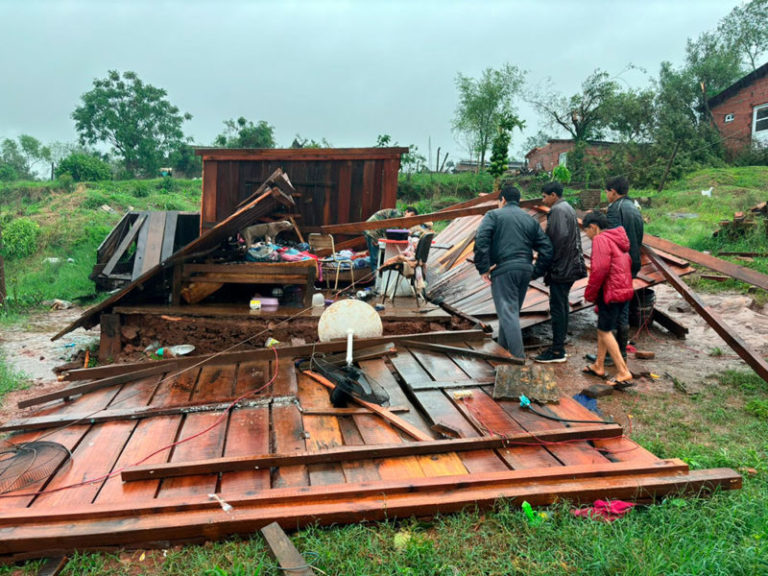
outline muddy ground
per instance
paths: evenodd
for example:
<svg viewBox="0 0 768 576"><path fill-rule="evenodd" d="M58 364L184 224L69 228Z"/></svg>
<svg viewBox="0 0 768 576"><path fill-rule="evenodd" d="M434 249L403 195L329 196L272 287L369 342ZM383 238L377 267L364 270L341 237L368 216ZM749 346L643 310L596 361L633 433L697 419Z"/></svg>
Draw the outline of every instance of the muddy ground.
<svg viewBox="0 0 768 576"><path fill-rule="evenodd" d="M651 360L630 359L630 367L634 373L645 375L636 379L637 386L629 392L613 394L668 394L684 392L694 394L710 382L712 375L730 369L749 369L746 365L683 299L669 285L656 286L656 306L689 329L688 337L682 341L656 325L633 333L633 343L638 350L655 352L655 358ZM62 386L52 369L75 358L82 358L82 350L99 341L98 328L87 331L79 329L52 343L51 336L82 314L82 309L72 308L33 315L17 326L0 330L0 350L10 366L26 375L29 387L6 396L0 409L0 422L20 416L15 406L21 399L37 396ZM764 356L768 355L768 306L758 306L750 296L732 292L701 296L705 303L722 317L751 348ZM569 357L567 363L554 366L563 395L571 395L598 381L579 373L586 362L582 357L596 348L595 324L596 318L592 310L588 309L571 315L567 352ZM545 342L549 337L550 325L546 323L530 329L531 340ZM612 404L610 397L599 401L608 407ZM537 353L536 348L529 348L529 358Z"/></svg>

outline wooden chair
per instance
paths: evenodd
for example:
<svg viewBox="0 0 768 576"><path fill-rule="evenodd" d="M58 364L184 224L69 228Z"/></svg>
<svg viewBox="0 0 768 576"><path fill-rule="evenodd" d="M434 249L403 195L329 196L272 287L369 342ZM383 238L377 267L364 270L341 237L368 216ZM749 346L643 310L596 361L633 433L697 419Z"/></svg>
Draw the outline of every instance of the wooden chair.
<svg viewBox="0 0 768 576"><path fill-rule="evenodd" d="M328 254L328 256L319 259L327 285L330 289L330 280L329 276L326 272L331 273L335 272L335 277L334 290L338 289L339 276L342 263L348 263L351 276L352 283L354 283L354 263L352 259L346 258L339 258L336 254L335 244L332 234L309 233L308 238L308 242L313 253L319 256Z"/></svg>
<svg viewBox="0 0 768 576"><path fill-rule="evenodd" d="M420 303L420 298L426 299L426 294L419 294L415 285L418 271L420 271L423 278L426 278L425 266L428 259L434 233L427 233L422 235L419 239L415 249L413 258L407 260L407 264L414 268L410 283L411 289L417 300L417 307ZM398 262L379 268L379 274L386 271L395 271L397 275L392 294L391 301L394 303L396 292L401 279L405 278L404 273L406 262ZM392 274L390 273L387 278L386 286L382 294L382 298L381 302L383 303L387 295Z"/></svg>

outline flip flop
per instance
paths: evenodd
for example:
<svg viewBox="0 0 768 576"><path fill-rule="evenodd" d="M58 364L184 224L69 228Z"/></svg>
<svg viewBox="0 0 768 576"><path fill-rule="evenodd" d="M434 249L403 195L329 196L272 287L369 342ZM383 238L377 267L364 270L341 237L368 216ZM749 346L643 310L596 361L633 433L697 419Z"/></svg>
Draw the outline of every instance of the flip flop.
<svg viewBox="0 0 768 576"><path fill-rule="evenodd" d="M619 381L614 378L607 381L609 385L611 385L614 389L619 390L624 390L636 386L636 383L631 380Z"/></svg>
<svg viewBox="0 0 768 576"><path fill-rule="evenodd" d="M588 365L581 370L583 374L599 378L600 379L605 380L607 376L606 374L599 374Z"/></svg>

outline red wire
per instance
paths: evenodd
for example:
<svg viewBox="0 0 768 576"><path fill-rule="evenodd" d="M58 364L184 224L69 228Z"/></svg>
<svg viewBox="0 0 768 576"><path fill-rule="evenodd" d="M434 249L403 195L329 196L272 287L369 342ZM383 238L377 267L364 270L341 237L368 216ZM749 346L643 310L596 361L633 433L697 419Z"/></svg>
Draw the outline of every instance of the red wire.
<svg viewBox="0 0 768 576"><path fill-rule="evenodd" d="M221 424L226 418L237 403L249 396L257 394L271 385L276 380L279 368L279 355L276 347L272 347L275 354L275 364L274 373L270 380L258 389L248 391L231 402L216 421L207 428L190 436L158 449L134 463L124 466L109 473L93 479L87 479L77 483L31 493L18 493L0 494L0 498L23 497L32 497L54 493L103 481L120 474L125 469L137 466L145 462L149 459L158 454L194 439L209 432Z"/></svg>

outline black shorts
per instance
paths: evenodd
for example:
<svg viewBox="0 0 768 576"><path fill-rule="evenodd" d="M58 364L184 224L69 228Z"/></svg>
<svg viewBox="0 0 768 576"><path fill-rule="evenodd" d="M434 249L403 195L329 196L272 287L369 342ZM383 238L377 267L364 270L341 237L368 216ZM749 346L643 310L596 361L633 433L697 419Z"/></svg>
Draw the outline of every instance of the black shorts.
<svg viewBox="0 0 768 576"><path fill-rule="evenodd" d="M627 304L623 302L605 303L601 298L597 305L598 309L598 321L597 326L598 330L605 332L610 332L618 328L619 321L623 307Z"/></svg>

